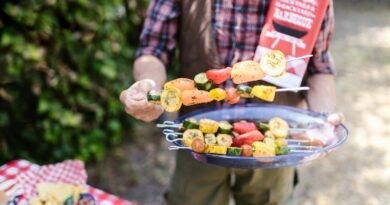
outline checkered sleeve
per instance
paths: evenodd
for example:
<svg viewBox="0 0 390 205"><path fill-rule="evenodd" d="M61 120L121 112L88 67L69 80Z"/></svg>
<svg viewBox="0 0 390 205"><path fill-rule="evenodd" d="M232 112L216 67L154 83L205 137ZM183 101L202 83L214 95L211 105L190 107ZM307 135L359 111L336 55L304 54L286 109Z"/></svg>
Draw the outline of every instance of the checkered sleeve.
<svg viewBox="0 0 390 205"><path fill-rule="evenodd" d="M169 64L176 45L175 43L178 25L179 6L176 0L151 0L148 9L146 17L140 37L140 46L136 53L136 57L143 55L151 55L155 56L161 60L165 65Z"/></svg>
<svg viewBox="0 0 390 205"><path fill-rule="evenodd" d="M321 27L320 31L318 35L317 40L313 49L313 56L309 62L308 69L309 75L320 73L325 73L334 74L335 72L333 61L329 49L330 42L334 29L335 20L334 18L333 1L331 0L323 21Z"/></svg>

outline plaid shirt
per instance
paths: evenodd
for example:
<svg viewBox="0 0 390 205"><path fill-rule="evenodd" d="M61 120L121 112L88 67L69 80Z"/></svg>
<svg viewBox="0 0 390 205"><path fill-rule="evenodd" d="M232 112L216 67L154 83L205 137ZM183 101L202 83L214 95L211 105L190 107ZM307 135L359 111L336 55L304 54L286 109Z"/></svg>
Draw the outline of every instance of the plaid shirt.
<svg viewBox="0 0 390 205"><path fill-rule="evenodd" d="M225 66L231 66L232 63L249 59L253 59L255 50L258 44L261 31L265 21L270 1L268 0L249 1L245 0L213 0L212 11L212 21L214 32L215 40L221 64ZM166 65L168 65L175 48L176 35L178 32L178 19L180 16L180 5L174 0L151 0L142 32L140 38L140 47L137 52L137 57L145 54L153 55L160 59ZM332 3L327 12L321 27L313 52L314 57L311 58L308 70L309 74L322 73L334 73L332 59L328 49L329 48L330 38L334 28L334 17Z"/></svg>

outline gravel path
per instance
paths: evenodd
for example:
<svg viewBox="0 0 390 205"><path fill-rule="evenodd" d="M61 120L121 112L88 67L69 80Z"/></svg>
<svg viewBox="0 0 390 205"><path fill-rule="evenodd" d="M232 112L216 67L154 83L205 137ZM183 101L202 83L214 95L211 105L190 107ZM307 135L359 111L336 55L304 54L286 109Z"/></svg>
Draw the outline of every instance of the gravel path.
<svg viewBox="0 0 390 205"><path fill-rule="evenodd" d="M390 127L388 123L390 118L390 17L389 8L381 8L375 7L367 9L336 4L336 32L331 49L337 66L338 74L337 79L338 101L337 109L344 112L347 118L347 124L350 129L350 139L343 147L334 154L322 160L299 167L301 183L296 193L298 204L307 205L354 204L369 205L390 203L390 152L388 147L390 143Z"/></svg>
<svg viewBox="0 0 390 205"><path fill-rule="evenodd" d="M390 119L390 16L389 7L369 6L360 6L356 4L343 4L336 2L336 32L331 48L337 67L338 110L343 111L346 115L351 133L348 142L334 154L320 160L304 165L299 166L300 176L300 185L295 193L298 204L303 205L322 205L345 204L368 205L385 204L390 202L390 153L389 149L390 141L390 127L388 123ZM173 167L173 153L166 150L168 144L162 141L158 130L151 125L142 124L134 134L137 136L135 141L124 144L120 147L113 150L110 155L103 163L89 167L88 171L91 184L126 198L138 201L142 204L162 204L162 192L169 181L170 173Z"/></svg>

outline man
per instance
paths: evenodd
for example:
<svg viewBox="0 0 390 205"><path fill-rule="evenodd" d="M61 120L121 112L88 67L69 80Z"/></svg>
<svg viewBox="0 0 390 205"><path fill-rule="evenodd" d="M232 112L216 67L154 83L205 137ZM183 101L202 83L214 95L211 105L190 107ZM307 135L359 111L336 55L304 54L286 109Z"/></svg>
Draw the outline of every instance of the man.
<svg viewBox="0 0 390 205"><path fill-rule="evenodd" d="M126 112L136 118L147 122L157 119L163 112L162 106L148 103L146 97L147 92L151 90L161 90L166 79L166 69L169 65L178 40L180 49L181 77L193 78L196 74L211 68L222 68L243 60L252 59L262 30L269 5L269 0L216 0L212 1L204 0L151 0L140 39L140 46L133 69L134 77L137 82L121 94L121 100L124 104ZM166 195L167 204L210 204L221 205L229 203L229 197L233 197L237 204L279 204L288 202L292 194L295 178L293 168L266 169L231 169L205 164L192 159L188 153L178 151L176 166L170 189ZM331 5L327 10L325 18L313 52L314 57L310 61L305 82L311 88L305 97L309 109L314 111L329 112L333 109L335 97L334 71L328 49L329 41L333 28L333 9ZM296 106L301 102L302 98L296 93L278 94L274 103Z"/></svg>

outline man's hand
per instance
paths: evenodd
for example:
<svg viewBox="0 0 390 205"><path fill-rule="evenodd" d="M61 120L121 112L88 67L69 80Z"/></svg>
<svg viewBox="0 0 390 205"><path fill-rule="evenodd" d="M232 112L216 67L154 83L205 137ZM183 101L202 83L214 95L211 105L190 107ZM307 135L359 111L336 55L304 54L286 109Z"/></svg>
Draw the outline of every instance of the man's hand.
<svg viewBox="0 0 390 205"><path fill-rule="evenodd" d="M125 111L130 115L137 119L142 120L146 122L149 122L158 118L164 111L161 105L152 104L147 101L147 93L152 90L156 88L156 83L152 80L148 79L144 79L136 82L126 90L125 90L120 94L120 98L121 102L125 105Z"/></svg>
<svg viewBox="0 0 390 205"><path fill-rule="evenodd" d="M327 118L327 122L334 126L338 125L345 122L345 117L343 113L339 112L335 113L333 113L328 116Z"/></svg>

